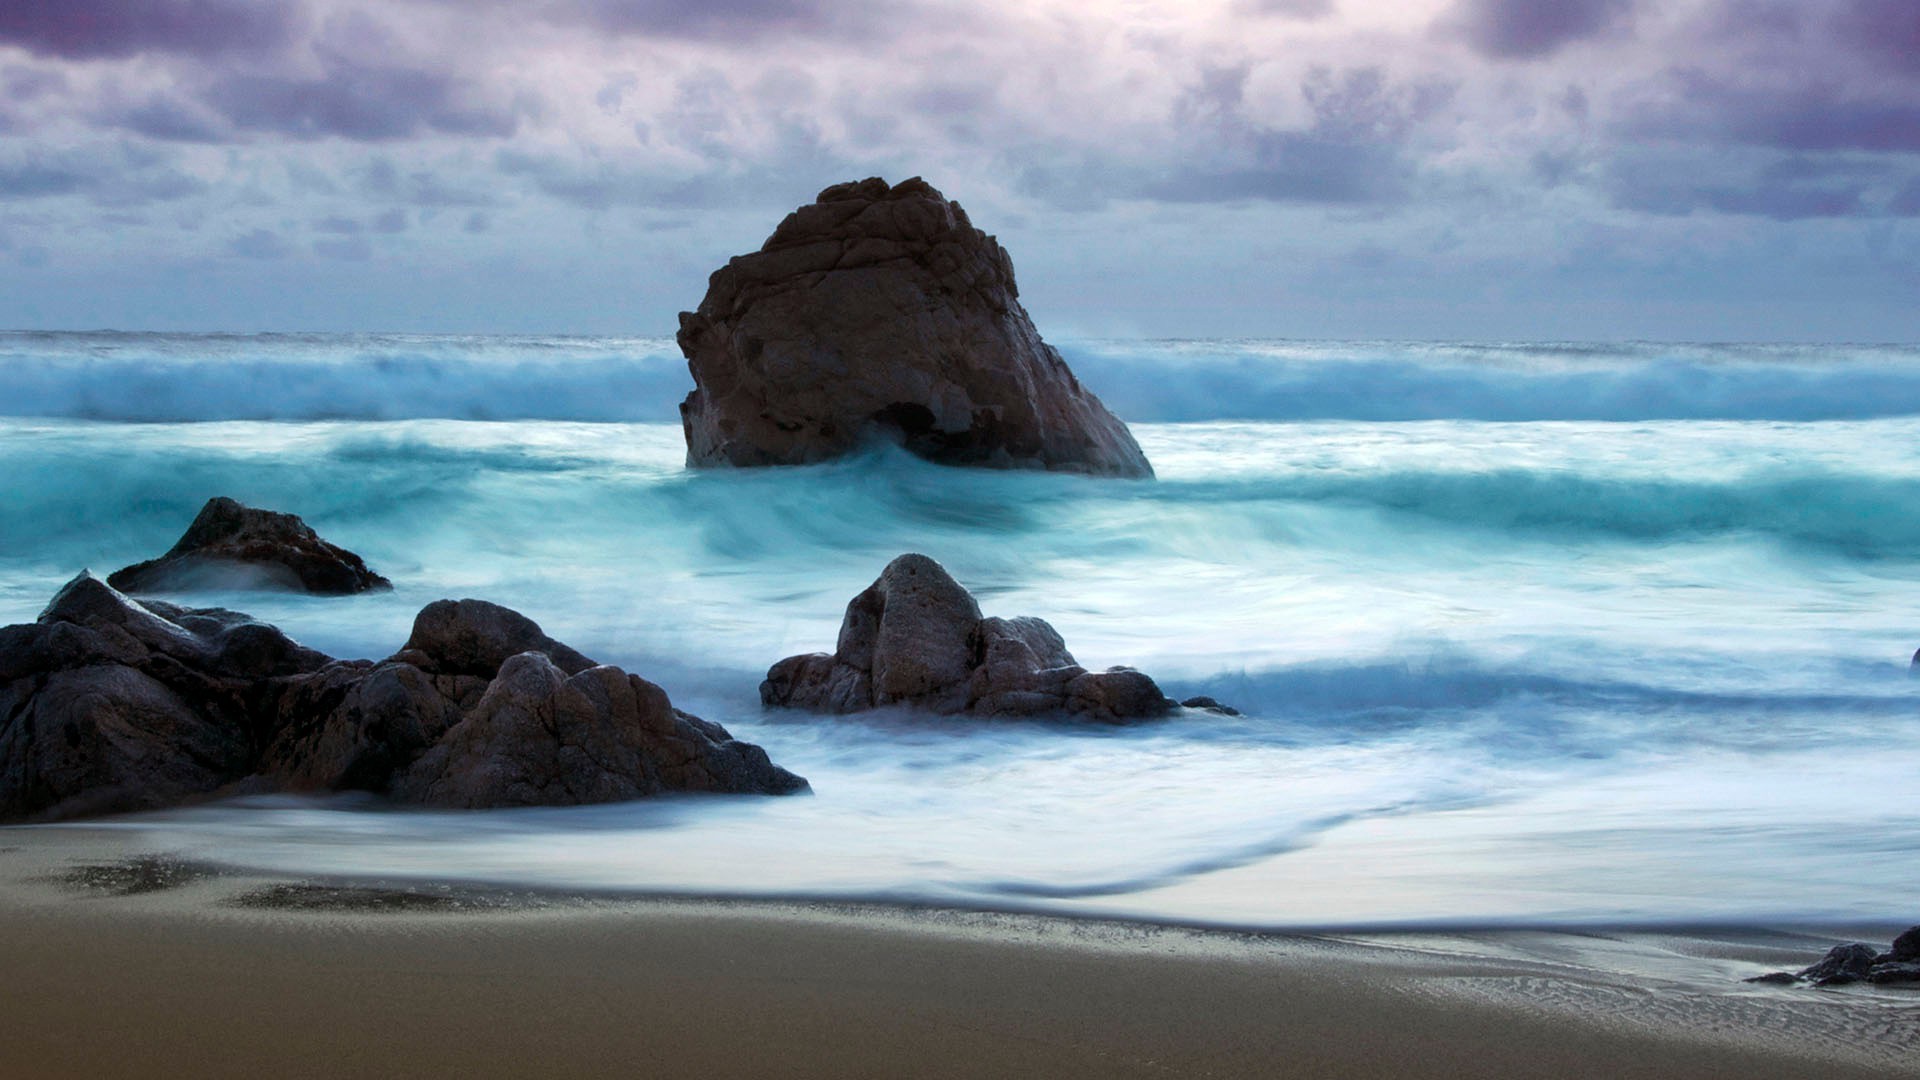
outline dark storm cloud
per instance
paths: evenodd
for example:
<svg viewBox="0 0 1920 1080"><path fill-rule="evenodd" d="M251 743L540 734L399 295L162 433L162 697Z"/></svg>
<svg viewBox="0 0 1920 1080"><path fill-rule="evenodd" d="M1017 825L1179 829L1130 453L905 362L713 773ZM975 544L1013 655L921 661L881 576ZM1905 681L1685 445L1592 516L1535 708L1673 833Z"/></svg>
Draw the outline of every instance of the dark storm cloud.
<svg viewBox="0 0 1920 1080"><path fill-rule="evenodd" d="M1564 47L1608 32L1620 26L1635 0L1462 0L1452 13L1438 25L1446 33L1462 33L1471 46L1482 55L1503 59L1531 59L1548 56Z"/></svg>
<svg viewBox="0 0 1920 1080"><path fill-rule="evenodd" d="M1920 76L1920 4L1912 0L1850 0L1833 19L1832 30L1842 43L1874 59L1887 68L1913 76Z"/></svg>
<svg viewBox="0 0 1920 1080"><path fill-rule="evenodd" d="M120 58L147 52L176 53L203 57L226 53L272 51L291 41L302 20L298 5L284 0L7 0L0 4L0 44L14 44L41 55L78 59Z"/></svg>
<svg viewBox="0 0 1920 1080"><path fill-rule="evenodd" d="M1803 152L1829 151L1920 152L1920 92L1893 86L1876 86L1879 96L1844 95L1829 85L1801 85L1788 81L1756 87L1736 86L1696 70L1674 74L1664 100L1629 113L1623 126L1629 136L1711 141Z"/></svg>
<svg viewBox="0 0 1920 1080"><path fill-rule="evenodd" d="M299 139L335 137L364 141L403 139L426 132L472 136L507 136L517 128L518 117L513 110L462 101L464 86L452 75L437 71L336 62L322 76L311 78L235 74L216 80L201 99L239 130L277 134Z"/></svg>

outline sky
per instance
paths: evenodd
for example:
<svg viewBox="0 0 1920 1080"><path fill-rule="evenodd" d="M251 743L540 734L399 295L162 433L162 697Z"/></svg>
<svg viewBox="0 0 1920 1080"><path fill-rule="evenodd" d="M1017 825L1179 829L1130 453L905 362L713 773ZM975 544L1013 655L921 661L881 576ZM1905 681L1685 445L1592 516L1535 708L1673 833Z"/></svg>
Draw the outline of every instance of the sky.
<svg viewBox="0 0 1920 1080"><path fill-rule="evenodd" d="M726 257L756 249L785 213L834 181L920 175L956 200L1013 255L1025 304L1048 336L1920 342L1920 2L1912 0L708 0L6 0L0 7L0 328L668 334Z"/></svg>

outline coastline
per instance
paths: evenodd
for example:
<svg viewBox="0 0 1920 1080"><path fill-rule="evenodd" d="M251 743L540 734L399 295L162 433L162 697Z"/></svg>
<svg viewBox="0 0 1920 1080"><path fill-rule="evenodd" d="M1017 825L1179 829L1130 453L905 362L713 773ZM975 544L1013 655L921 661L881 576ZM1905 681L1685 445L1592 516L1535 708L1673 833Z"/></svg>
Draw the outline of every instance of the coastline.
<svg viewBox="0 0 1920 1080"><path fill-rule="evenodd" d="M146 850L136 832L63 827L0 829L0 961L17 974L0 996L13 1036L0 1042L0 1074L25 1077L177 1075L752 1076L1574 1076L1920 1076L1914 991L1859 987L1831 990L1746 986L1740 976L1809 962L1834 940L1825 929L1637 928L1414 930L1266 933L859 903L642 898L536 893L430 883L397 888L220 871L72 878L75 867L119 867Z"/></svg>

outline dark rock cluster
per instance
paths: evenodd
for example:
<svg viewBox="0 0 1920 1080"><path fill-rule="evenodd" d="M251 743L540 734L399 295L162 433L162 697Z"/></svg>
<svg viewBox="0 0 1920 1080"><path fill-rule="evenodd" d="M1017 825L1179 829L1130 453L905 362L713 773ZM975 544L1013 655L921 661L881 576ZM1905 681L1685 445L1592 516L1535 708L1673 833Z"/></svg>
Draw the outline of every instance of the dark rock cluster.
<svg viewBox="0 0 1920 1080"><path fill-rule="evenodd" d="M1011 261L994 238L973 227L964 210L917 177L892 185L876 178L831 186L783 220L758 252L735 257L713 274L697 312L682 313L678 340L697 386L681 406L690 466L807 464L841 456L875 438L891 438L922 457L951 464L1149 477L1152 469L1125 425L1077 380L1057 351L1044 343L1020 304Z"/></svg>
<svg viewBox="0 0 1920 1080"><path fill-rule="evenodd" d="M598 665L547 636L529 618L481 600L439 601L421 610L405 648L386 661L339 661L302 646L277 629L236 612L134 600L84 572L62 588L36 622L0 628L0 820L45 820L166 807L226 794L368 790L414 805L461 808L606 802L675 791L782 794L806 790L805 781L772 764L761 747L733 740L722 727L674 709L660 687L617 668Z"/></svg>
<svg viewBox="0 0 1920 1080"><path fill-rule="evenodd" d="M360 556L326 541L296 515L247 507L230 498L216 497L208 501L176 544L162 556L121 569L108 576L109 585L127 593L169 592L205 588L251 588L340 595L392 588L387 578L371 571Z"/></svg>
<svg viewBox="0 0 1920 1080"><path fill-rule="evenodd" d="M1122 666L1094 673L1077 664L1059 634L1042 619L984 617L973 597L931 557L908 553L893 560L874 583L849 602L834 652L791 656L773 665L760 689L764 704L846 714L898 702L946 714L963 713L992 716L1066 714L1093 720L1115 722L1164 716L1178 708L1147 675Z"/></svg>
<svg viewBox="0 0 1920 1080"><path fill-rule="evenodd" d="M1859 982L1879 984L1920 983L1920 925L1902 932L1885 952L1861 941L1834 946L1819 962L1795 972L1774 972L1752 978L1746 981L1781 985L1808 984L1824 987L1846 985Z"/></svg>

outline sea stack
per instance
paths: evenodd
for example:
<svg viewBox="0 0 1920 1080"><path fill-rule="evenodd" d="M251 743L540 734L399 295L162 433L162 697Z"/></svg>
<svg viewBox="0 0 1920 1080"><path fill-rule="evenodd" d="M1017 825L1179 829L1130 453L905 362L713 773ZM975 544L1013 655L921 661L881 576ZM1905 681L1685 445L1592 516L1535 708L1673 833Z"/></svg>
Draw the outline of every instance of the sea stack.
<svg viewBox="0 0 1920 1080"><path fill-rule="evenodd" d="M691 467L807 464L836 458L877 439L891 440L923 458L946 464L1064 471L1118 477L1152 477L1152 469L1125 425L1079 383L1058 352L1042 340L1019 301L1011 260L994 238L974 227L960 206L917 177L892 185L878 178L834 185L786 217L758 252L735 257L713 274L698 311L681 313L678 338L697 387L680 406Z"/></svg>

